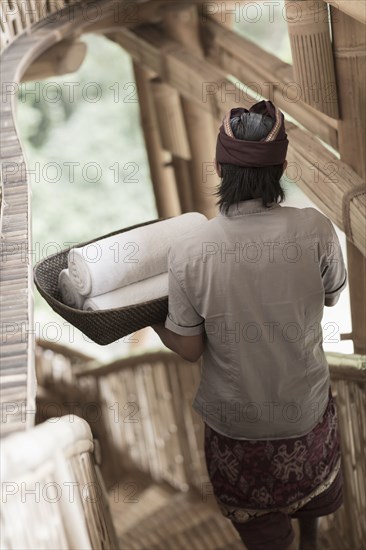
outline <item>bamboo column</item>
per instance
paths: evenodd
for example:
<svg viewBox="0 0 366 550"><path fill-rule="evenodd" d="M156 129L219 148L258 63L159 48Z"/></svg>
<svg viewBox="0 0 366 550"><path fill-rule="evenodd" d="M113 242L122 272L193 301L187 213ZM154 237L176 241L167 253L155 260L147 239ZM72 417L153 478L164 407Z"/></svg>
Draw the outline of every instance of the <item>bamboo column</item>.
<svg viewBox="0 0 366 550"><path fill-rule="evenodd" d="M340 110L339 133L339 150L341 159L352 167L364 181L366 174L365 152L366 148L366 134L365 107L366 97L365 28L363 24L331 6L333 41L337 82L339 93ZM354 345L354 353L366 354L366 282L366 259L353 243L352 232L350 225L345 223L347 238L348 271L352 321L352 337ZM344 205L344 216L348 221L350 203L352 194L346 198ZM361 185L358 191L359 195L363 193L365 198L366 187ZM364 221L366 231L366 217Z"/></svg>
<svg viewBox="0 0 366 550"><path fill-rule="evenodd" d="M153 95L162 144L164 148L172 154L172 158L171 163L174 171L181 209L182 213L193 211L193 203L191 181L188 161L191 161L191 155L181 102L180 96L177 90L168 84L162 81L159 76L151 80L151 87Z"/></svg>
<svg viewBox="0 0 366 550"><path fill-rule="evenodd" d="M233 11L235 7L232 2L226 2L216 6L213 13L211 8L211 14L209 13L209 18L219 24L224 28L228 30L232 30L234 24L235 16ZM207 30L208 24L206 17L203 17L202 25L201 27L206 36L210 36L210 32L211 31ZM213 120L214 124L214 132L217 134L222 120ZM207 9L204 5L201 9L210 11L210 5Z"/></svg>
<svg viewBox="0 0 366 550"><path fill-rule="evenodd" d="M217 213L215 204L216 200L214 194L218 179L214 169L213 160L215 155L216 141L216 134L214 130L214 123L212 115L192 101L182 98L182 105L192 157L189 162L194 210L201 212L209 218L214 217ZM166 10L163 23L167 34L174 40L190 49L192 53L203 58L203 54L198 31L198 16L197 7L190 7L178 10L173 7Z"/></svg>
<svg viewBox="0 0 366 550"><path fill-rule="evenodd" d="M143 129L151 176L157 208L158 216L163 218L178 215L181 213L179 201L173 169L170 164L171 156L168 152L163 149L161 142L156 112L152 95L150 80L152 76L152 72L146 69L140 64L133 62L133 66L139 100L139 104L141 116L141 124Z"/></svg>
<svg viewBox="0 0 366 550"><path fill-rule="evenodd" d="M301 99L310 106L333 118L338 118L338 102L333 58L327 7L327 3L310 0L286 0L286 14L293 60L294 79L301 89Z"/></svg>

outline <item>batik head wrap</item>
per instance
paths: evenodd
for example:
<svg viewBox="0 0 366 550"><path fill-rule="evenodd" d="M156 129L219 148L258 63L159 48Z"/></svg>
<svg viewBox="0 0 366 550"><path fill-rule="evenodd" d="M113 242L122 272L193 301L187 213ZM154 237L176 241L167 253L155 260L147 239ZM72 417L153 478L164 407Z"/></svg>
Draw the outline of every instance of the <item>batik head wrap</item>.
<svg viewBox="0 0 366 550"><path fill-rule="evenodd" d="M218 134L216 150L216 159L218 163L223 163L246 167L260 167L283 164L285 160L288 146L288 141L284 123L284 115L272 102L263 100L255 104L248 110L245 108L234 108L227 112L224 118ZM267 136L258 141L250 141L237 139L234 135L230 122L233 117L241 115L243 113L256 113L269 116L274 120L274 124Z"/></svg>

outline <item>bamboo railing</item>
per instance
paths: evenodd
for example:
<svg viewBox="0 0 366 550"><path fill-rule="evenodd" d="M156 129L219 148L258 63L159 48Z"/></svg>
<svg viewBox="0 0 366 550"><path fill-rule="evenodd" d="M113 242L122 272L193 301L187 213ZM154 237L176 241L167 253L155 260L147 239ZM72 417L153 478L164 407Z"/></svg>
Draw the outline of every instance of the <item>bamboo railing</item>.
<svg viewBox="0 0 366 550"><path fill-rule="evenodd" d="M365 491L366 483L366 464L365 460L366 438L366 355L345 356L339 353L327 352L326 356L330 369L332 388L336 400L341 438L342 460L342 465L344 480L344 504L338 512L332 515L322 518L322 526L326 532L331 548L341 548L347 550L362 548L366 537L366 495Z"/></svg>
<svg viewBox="0 0 366 550"><path fill-rule="evenodd" d="M103 482L93 455L94 445L90 428L85 421L74 415L67 415L31 428L27 432L12 434L2 441L1 448L2 481L1 490L2 503L1 510L1 548L12 550L23 548L59 550L66 550L70 548L82 550L107 548L113 550L118 548L116 536L110 513L109 506Z"/></svg>
<svg viewBox="0 0 366 550"><path fill-rule="evenodd" d="M68 37L77 29L88 24L81 6L76 2L71 18L65 1L58 4L62 9L56 18L46 19L56 8L55 2L6 2L2 2L3 36L0 73L2 83L0 113L1 167L1 212L0 226L1 238L0 289L1 293L0 310L0 334L1 346L0 381L2 397L1 435L31 427L34 422L36 384L34 362L33 293L30 190L28 179L28 171L16 126L15 113L16 91L22 77L34 60L50 47Z"/></svg>
<svg viewBox="0 0 366 550"><path fill-rule="evenodd" d="M199 363L187 363L171 352L156 352L119 360L107 365L78 367L75 371L72 383L63 387L58 378L53 384L62 399L81 402L80 412L90 424L93 433L100 443L102 459L101 472L108 488L112 488L126 472L136 470L142 472L156 482L164 482L181 491L193 487L201 494L210 494L208 478L204 459L203 442L203 422L191 407L199 382ZM321 519L321 549L348 550L361 548L366 534L366 526L363 520L366 514L366 502L364 490L366 479L366 467L363 457L366 446L366 357L361 355L345 355L328 351L326 355L330 370L332 391L336 401L341 435L341 442L345 503L336 513ZM68 391L70 387L77 388L79 393L77 398ZM90 405L93 409L93 417L87 414Z"/></svg>
<svg viewBox="0 0 366 550"><path fill-rule="evenodd" d="M200 489L207 480L204 463L204 456L201 444L203 426L200 417L190 408L199 379L199 363L191 364L172 353L157 352L120 360L106 366L79 371L76 375L76 383L83 391L88 401L98 403L100 408L98 420L91 424L99 440L103 442L105 455L109 457L103 471L108 486L117 480L122 467L126 469L133 466L148 474L156 481L164 480L180 490L187 490L190 485Z"/></svg>

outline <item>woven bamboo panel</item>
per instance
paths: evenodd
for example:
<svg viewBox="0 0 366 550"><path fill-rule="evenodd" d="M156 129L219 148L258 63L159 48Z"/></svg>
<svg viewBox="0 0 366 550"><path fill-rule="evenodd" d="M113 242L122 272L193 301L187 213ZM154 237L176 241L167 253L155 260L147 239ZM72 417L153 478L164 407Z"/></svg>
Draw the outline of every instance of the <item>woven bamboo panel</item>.
<svg viewBox="0 0 366 550"><path fill-rule="evenodd" d="M192 409L191 405L198 385L199 363L191 364L187 367L187 362L172 353L159 352L121 360L105 367L80 371L77 375L77 383L79 387L89 379L95 379L96 387L90 397L97 399L101 409L101 423L105 439L101 439L99 430L98 437L108 449L108 465L102 463L102 471L110 486L113 480L117 481L123 470L131 464L148 474L156 481L165 481L178 489L185 490L190 486L201 487L202 482L207 480L204 458L200 440L203 436L203 422ZM110 453L111 449L119 456L116 461ZM93 424L93 429L98 427Z"/></svg>
<svg viewBox="0 0 366 550"><path fill-rule="evenodd" d="M344 482L344 506L335 514L322 518L322 528L325 537L332 549L350 549L362 548L366 537L366 491L366 464L365 460L366 438L366 356L356 355L348 357L337 354L326 354L330 367L333 393L336 399L341 437L342 458Z"/></svg>

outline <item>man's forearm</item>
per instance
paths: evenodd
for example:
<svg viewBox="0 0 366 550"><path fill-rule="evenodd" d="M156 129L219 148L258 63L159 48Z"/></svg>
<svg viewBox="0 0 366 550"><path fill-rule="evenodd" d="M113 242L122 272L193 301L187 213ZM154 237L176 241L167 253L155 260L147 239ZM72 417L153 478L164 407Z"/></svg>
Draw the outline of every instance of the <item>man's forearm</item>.
<svg viewBox="0 0 366 550"><path fill-rule="evenodd" d="M185 352L182 349L182 343L180 335L174 333L165 327L164 323L160 323L152 326L154 330L159 336L161 340L166 347L182 356L181 354Z"/></svg>

